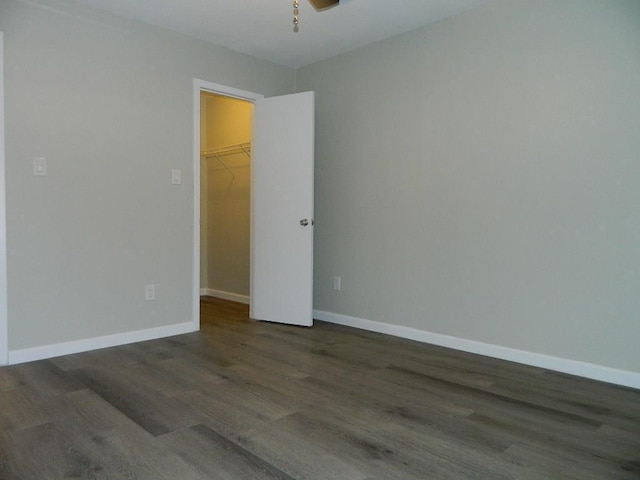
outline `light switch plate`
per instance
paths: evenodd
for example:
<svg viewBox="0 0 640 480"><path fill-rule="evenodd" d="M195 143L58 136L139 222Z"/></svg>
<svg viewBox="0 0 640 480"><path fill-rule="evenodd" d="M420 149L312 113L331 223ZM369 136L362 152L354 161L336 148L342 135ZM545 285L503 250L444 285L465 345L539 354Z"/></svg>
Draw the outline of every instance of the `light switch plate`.
<svg viewBox="0 0 640 480"><path fill-rule="evenodd" d="M33 157L33 176L47 176L47 161L45 157Z"/></svg>
<svg viewBox="0 0 640 480"><path fill-rule="evenodd" d="M171 174L171 181L173 185L180 185L181 183L181 170L177 169L172 169Z"/></svg>

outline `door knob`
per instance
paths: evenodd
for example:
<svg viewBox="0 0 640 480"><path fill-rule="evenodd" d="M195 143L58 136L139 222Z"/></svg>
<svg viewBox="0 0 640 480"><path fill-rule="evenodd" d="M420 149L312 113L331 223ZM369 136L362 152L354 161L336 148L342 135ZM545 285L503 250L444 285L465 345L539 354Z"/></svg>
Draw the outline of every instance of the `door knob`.
<svg viewBox="0 0 640 480"><path fill-rule="evenodd" d="M309 224L309 220L305 218L306 219L301 219L300 221L300 225L303 226L308 226Z"/></svg>

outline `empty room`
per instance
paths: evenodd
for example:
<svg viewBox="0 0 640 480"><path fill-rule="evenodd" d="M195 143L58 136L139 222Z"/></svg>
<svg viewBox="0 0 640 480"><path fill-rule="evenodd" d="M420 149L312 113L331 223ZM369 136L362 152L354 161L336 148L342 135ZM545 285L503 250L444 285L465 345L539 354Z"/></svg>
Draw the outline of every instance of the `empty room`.
<svg viewBox="0 0 640 480"><path fill-rule="evenodd" d="M194 480L217 479L401 480L424 479L636 479L640 477L640 4L638 0L206 0L0 0L0 478L13 480L106 479Z"/></svg>

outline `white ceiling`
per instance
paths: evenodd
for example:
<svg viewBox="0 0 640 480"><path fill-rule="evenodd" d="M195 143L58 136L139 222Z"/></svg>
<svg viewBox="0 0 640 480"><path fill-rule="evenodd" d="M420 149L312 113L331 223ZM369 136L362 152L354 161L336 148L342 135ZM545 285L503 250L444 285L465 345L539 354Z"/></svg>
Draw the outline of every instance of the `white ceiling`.
<svg viewBox="0 0 640 480"><path fill-rule="evenodd" d="M340 6L317 13L306 0L300 0L300 19L299 32L293 33L292 16L292 0L74 0L76 4L89 6L165 28L190 36L290 67L299 67L337 55L370 43L402 33L478 6L489 0L341 0Z"/></svg>

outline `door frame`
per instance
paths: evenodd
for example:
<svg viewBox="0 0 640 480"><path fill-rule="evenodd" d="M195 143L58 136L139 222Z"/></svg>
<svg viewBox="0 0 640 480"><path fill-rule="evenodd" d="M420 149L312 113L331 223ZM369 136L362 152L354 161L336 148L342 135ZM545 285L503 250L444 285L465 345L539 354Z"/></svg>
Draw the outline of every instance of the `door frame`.
<svg viewBox="0 0 640 480"><path fill-rule="evenodd" d="M193 185L194 201L193 238L194 242L193 253L193 262L192 321L195 330L200 330L200 223L201 219L200 202L201 198L200 193L201 172L200 165L200 96L202 92L212 93L253 103L258 100L264 98L264 95L198 79L193 79L193 163L194 181ZM250 186L250 192L253 186L253 178L251 175ZM253 208L250 207L250 217L253 218ZM253 238L251 237L250 248L253 249Z"/></svg>
<svg viewBox="0 0 640 480"><path fill-rule="evenodd" d="M0 31L0 365L4 365L8 364L8 326L7 303L7 275L6 212L6 188L5 165L5 130L4 107L4 53L3 32Z"/></svg>

